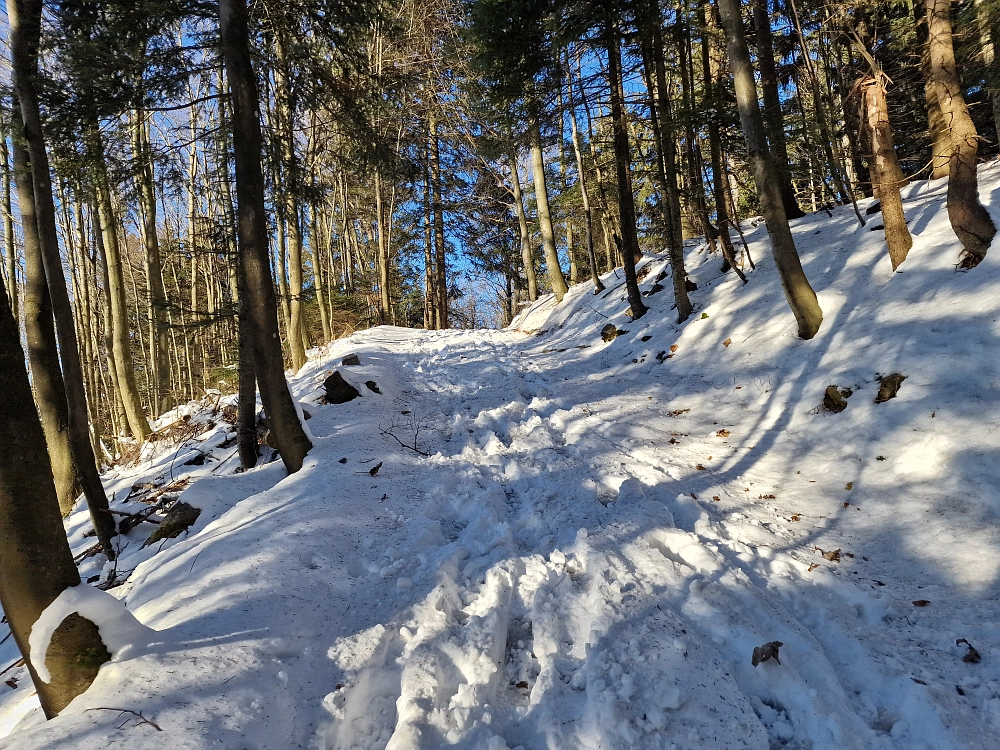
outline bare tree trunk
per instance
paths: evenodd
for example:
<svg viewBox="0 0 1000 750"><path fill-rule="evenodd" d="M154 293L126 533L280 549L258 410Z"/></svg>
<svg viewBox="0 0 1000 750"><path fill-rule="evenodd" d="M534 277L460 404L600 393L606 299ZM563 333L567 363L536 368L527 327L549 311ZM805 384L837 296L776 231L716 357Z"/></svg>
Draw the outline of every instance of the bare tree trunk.
<svg viewBox="0 0 1000 750"><path fill-rule="evenodd" d="M805 215L798 205L792 183L779 91L778 80L774 58L773 38L767 0L754 0L754 26L763 102L763 117L767 131L769 151L777 169L780 182L779 187L787 218L792 219L799 218Z"/></svg>
<svg viewBox="0 0 1000 750"><path fill-rule="evenodd" d="M277 310L270 271L261 158L262 148L257 81L250 59L246 7L245 0L219 0L221 47L232 94L232 120L239 222L239 244L245 296L251 314L247 316L254 344L255 367L263 404L284 464L290 473L298 471L312 445L301 424L284 375L277 322Z"/></svg>
<svg viewBox="0 0 1000 750"><path fill-rule="evenodd" d="M928 55L930 59L928 89L934 92L950 132L950 154L947 205L950 222L966 253L962 266L969 268L976 266L984 257L996 232L996 228L988 212L980 202L978 192L977 161L979 137L962 95L952 39L951 6L950 0L925 0L928 24Z"/></svg>
<svg viewBox="0 0 1000 750"><path fill-rule="evenodd" d="M276 43L277 64L275 68L276 96L279 124L277 130L281 145L284 168L284 184L279 192L283 199L288 248L290 327L286 332L293 370L297 371L306 364L305 329L302 306L302 267L303 245L297 193L299 182L298 160L295 151L294 124L295 108L286 70L288 62L284 41L279 33Z"/></svg>
<svg viewBox="0 0 1000 750"><path fill-rule="evenodd" d="M444 230L444 212L442 198L442 177L440 159L440 150L436 117L432 114L429 124L429 135L431 170L432 206L435 246L435 270L436 274L435 285L438 294L436 308L436 328L441 329L448 329L449 323L447 276L446 241Z"/></svg>
<svg viewBox="0 0 1000 750"><path fill-rule="evenodd" d="M870 77L863 80L860 85L864 91L868 126L870 130L873 151L870 170L873 189L879 197L890 261L894 271L905 260L913 241L906 224L897 176L900 172L894 146L885 89L885 76L880 67L875 66Z"/></svg>
<svg viewBox="0 0 1000 750"><path fill-rule="evenodd" d="M14 90L18 97L32 173L36 215L47 285L52 300L64 380L67 392L69 433L74 458L99 541L108 557L113 558L115 554L111 544L116 528L98 472L89 432L86 394L72 309L62 268L57 236L53 194L35 80L37 73L38 48L41 26L42 0L8 0L9 42L12 60ZM13 351L6 343L2 350L21 356L20 347Z"/></svg>
<svg viewBox="0 0 1000 750"><path fill-rule="evenodd" d="M798 335L804 339L811 339L818 331L822 322L822 313L815 294L804 273L787 220L776 174L768 152L761 112L759 107L749 51L743 29L738 0L717 0L726 37L741 123L748 149L748 155L783 290L798 324Z"/></svg>
<svg viewBox="0 0 1000 750"><path fill-rule="evenodd" d="M71 512L80 493L80 487L72 454L68 430L68 404L59 361L59 356L50 298L39 244L31 176L27 153L16 138L14 142L14 163L24 243L25 265L25 288L23 315L34 394L48 450L60 511L65 516ZM20 118L15 113L14 120L17 124Z"/></svg>
<svg viewBox="0 0 1000 750"><path fill-rule="evenodd" d="M547 193L540 128L536 112L529 113L528 131L532 161L532 168L539 224L546 266L556 302L561 302L568 290L559 262ZM533 110L537 109L537 104L532 104L528 107Z"/></svg>
<svg viewBox="0 0 1000 750"><path fill-rule="evenodd" d="M0 602L15 640L25 660L47 719L56 715L95 680L100 665L111 658L94 624L78 615L71 616L54 632L45 663L51 678L48 682L40 680L30 658L29 636L42 611L66 589L82 583L67 542L49 464L44 435L34 408L17 327L4 290L0 300L0 440L5 447L0 453L0 546L4 551L4 563L0 568ZM8 8L12 31L17 28L18 15Z"/></svg>
<svg viewBox="0 0 1000 750"><path fill-rule="evenodd" d="M96 124L91 131L89 144L95 175L95 188L109 276L108 296L112 321L112 344L121 397L132 436L138 441L144 440L151 432L148 421L142 407L135 378L131 347L128 314L118 229L118 220L113 207L103 145Z"/></svg>
<svg viewBox="0 0 1000 750"><path fill-rule="evenodd" d="M142 217L143 240L146 253L146 271L149 294L149 312L152 322L153 335L151 341L154 387L151 393L154 416L159 416L173 406L170 388L169 347L169 326L167 320L167 302L162 277L162 268L157 227L152 156L150 148L144 115L137 111L135 117L133 142L138 162L137 185Z"/></svg>
<svg viewBox="0 0 1000 750"><path fill-rule="evenodd" d="M618 187L622 238L622 251L628 299L632 318L637 321L648 311L642 301L638 286L635 264L642 256L638 243L631 172L629 140L625 122L624 97L622 88L621 55L618 31L612 19L606 13L604 21L604 42L607 52L613 139Z"/></svg>
<svg viewBox="0 0 1000 750"><path fill-rule="evenodd" d="M662 167L663 181L661 202L668 234L668 252L670 259L673 291L678 314L678 322L684 322L690 315L693 309L687 290L687 275L684 267L682 217L680 198L677 182L676 150L667 85L666 67L663 55L663 45L660 10L657 4L650 3L651 47L649 51L655 76L655 90L647 83L650 95L654 100L656 116L654 124L654 138L660 158L658 169Z"/></svg>
<svg viewBox="0 0 1000 750"><path fill-rule="evenodd" d="M382 324L391 324L391 316L390 273L387 240L386 221L382 191L382 185L381 172L376 168L374 179L377 261L379 277L380 309L380 319Z"/></svg>
<svg viewBox="0 0 1000 750"><path fill-rule="evenodd" d="M518 219L522 261L524 268L528 291L529 300L533 302L538 299L538 286L534 266L530 235L527 219L524 207L516 151L509 156L511 171L511 180L514 199L514 207Z"/></svg>
<svg viewBox="0 0 1000 750"><path fill-rule="evenodd" d="M19 320L17 278L18 261L15 241L11 194L11 175L10 156L7 143L8 132L6 128L0 126L0 156L2 171L2 203L4 234L4 255L8 296L15 321Z"/></svg>
<svg viewBox="0 0 1000 750"><path fill-rule="evenodd" d="M590 266L591 278L594 285L594 294L598 294L606 288L600 280L594 246L593 229L593 220L586 174L580 144L580 140L577 122L577 114L574 99L572 79L572 70L567 53L566 63L568 100L570 109L571 138L576 162L584 212L588 262ZM526 231L526 224L522 224L522 254L524 246ZM515 198L520 205L520 195Z"/></svg>
<svg viewBox="0 0 1000 750"><path fill-rule="evenodd" d="M925 85L925 97L931 153L931 179L937 179L948 176L952 151L951 134L946 117L942 109L940 98L942 92L934 76L929 33L929 8L926 2L913 2L913 10L916 32L916 40L921 56L921 70Z"/></svg>

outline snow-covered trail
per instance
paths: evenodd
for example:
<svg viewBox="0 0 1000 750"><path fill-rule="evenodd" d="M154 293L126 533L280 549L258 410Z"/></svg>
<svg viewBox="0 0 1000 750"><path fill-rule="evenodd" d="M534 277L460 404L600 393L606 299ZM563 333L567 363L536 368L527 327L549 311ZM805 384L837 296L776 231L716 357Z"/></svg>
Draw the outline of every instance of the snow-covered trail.
<svg viewBox="0 0 1000 750"><path fill-rule="evenodd" d="M159 636L143 650L103 666L96 684L56 720L41 724L36 709L0 747L224 748L231 750L378 748L588 748L991 749L1000 726L1000 536L997 531L1000 386L994 363L1000 314L1000 250L969 274L954 273L955 242L943 208L943 182L911 187L905 204L916 242L902 273L890 275L880 235L856 226L849 209L796 222L796 240L827 317L815 341L798 341L759 227L748 233L758 268L745 288L694 247L689 256L697 314L682 327L673 323L668 291L653 291L667 260L651 256L642 283L651 312L637 322L625 318L622 280L609 273L601 297L576 286L558 308L544 298L506 330L428 332L379 327L333 343L292 380L316 444L301 472L285 478L276 462L233 476L232 429L206 409L193 414L204 430L192 443L107 479L121 508L131 487L193 479L180 498L204 511L190 535L142 551L140 530L126 536L118 570L133 572L114 592ZM337 369L363 396L341 406L319 403L323 380ZM0 697L0 723L9 727L30 707L25 684ZM827 385L853 389L846 412L834 415L820 408ZM897 398L876 405L877 374L906 374ZM1000 171L993 165L982 177L984 199L1000 207ZM751 666L753 648L780 640L780 659ZM82 512L69 520L76 550L86 546ZM108 707L139 711L163 729L153 728ZM982 661L969 664L961 638L976 646ZM623 331L609 343L600 334L609 320ZM84 563L84 574L110 574L96 561ZM340 366L348 353L359 354L361 366Z"/></svg>

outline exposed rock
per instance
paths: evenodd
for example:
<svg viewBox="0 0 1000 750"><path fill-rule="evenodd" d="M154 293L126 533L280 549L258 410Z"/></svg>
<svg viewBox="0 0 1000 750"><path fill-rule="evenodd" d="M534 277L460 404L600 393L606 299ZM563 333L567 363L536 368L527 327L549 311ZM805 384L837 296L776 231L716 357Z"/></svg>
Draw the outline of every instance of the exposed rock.
<svg viewBox="0 0 1000 750"><path fill-rule="evenodd" d="M902 382L906 379L906 376L898 373L894 373L886 376L878 376L880 387L877 395L875 399L875 403L882 403L895 397L897 394Z"/></svg>
<svg viewBox="0 0 1000 750"><path fill-rule="evenodd" d="M602 328L601 333L602 339L606 342L611 342L620 335L627 333L628 331L622 329L618 329L614 324L610 323Z"/></svg>
<svg viewBox="0 0 1000 750"><path fill-rule="evenodd" d="M850 388L838 389L836 385L831 385L826 389L823 402L824 407L829 411L836 413L842 412L848 405L847 399L854 393Z"/></svg>
<svg viewBox="0 0 1000 750"><path fill-rule="evenodd" d="M881 212L881 204L879 201L875 201L866 208L865 213L866 216L870 216Z"/></svg>
<svg viewBox="0 0 1000 750"><path fill-rule="evenodd" d="M347 355L342 359L341 364L343 366L360 366L361 362L359 357L356 353L352 353Z"/></svg>
<svg viewBox="0 0 1000 750"><path fill-rule="evenodd" d="M688 279L685 279L685 283L686 291L690 292L698 290L697 284Z"/></svg>
<svg viewBox="0 0 1000 750"><path fill-rule="evenodd" d="M661 284L656 283L643 295L648 297L653 295L663 290L665 288Z"/></svg>
<svg viewBox="0 0 1000 750"><path fill-rule="evenodd" d="M330 404L340 404L348 402L360 396L360 392L351 385L345 381L339 371L336 371L326 379L324 383L324 387L326 392L326 401Z"/></svg>
<svg viewBox="0 0 1000 750"><path fill-rule="evenodd" d="M376 382L372 380L368 380L365 384L368 389L373 392L377 394L382 394Z"/></svg>
<svg viewBox="0 0 1000 750"><path fill-rule="evenodd" d="M184 502L176 502L150 537L144 542L143 547L162 540L176 537L194 524L202 511Z"/></svg>

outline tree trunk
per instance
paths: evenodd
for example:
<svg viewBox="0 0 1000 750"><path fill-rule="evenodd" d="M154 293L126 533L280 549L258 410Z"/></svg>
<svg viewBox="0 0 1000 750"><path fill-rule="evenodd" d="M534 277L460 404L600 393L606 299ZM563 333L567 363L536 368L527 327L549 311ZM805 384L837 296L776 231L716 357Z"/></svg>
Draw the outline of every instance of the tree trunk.
<svg viewBox="0 0 1000 750"><path fill-rule="evenodd" d="M0 571L0 602L19 650L24 657L46 718L52 718L93 683L101 664L111 659L95 625L76 614L70 617L55 631L45 662L51 677L49 683L40 680L30 658L29 636L42 611L66 589L81 583L65 534L49 464L45 437L34 408L17 327L4 290L0 300L0 442L5 447L0 453L0 546L5 552ZM17 28L18 15L8 8L11 30Z"/></svg>
<svg viewBox="0 0 1000 750"><path fill-rule="evenodd" d="M792 219L799 218L805 215L798 205L792 183L779 91L779 86L774 57L773 38L767 0L754 0L754 27L763 102L763 119L765 123L770 154L779 176L779 188L787 218Z"/></svg>
<svg viewBox="0 0 1000 750"><path fill-rule="evenodd" d="M16 322L19 318L18 304L17 273L18 263L13 220L11 194L11 174L10 157L7 144L7 129L0 125L0 156L2 171L2 203L4 234L4 256L7 284L7 291L13 316Z"/></svg>
<svg viewBox="0 0 1000 750"><path fill-rule="evenodd" d="M604 41L608 56L608 67L613 140L619 198L623 258L627 292L632 318L637 321L648 311L642 301L638 286L635 263L642 257L638 242L631 172L629 140L625 122L624 97L622 88L621 55L618 31L613 21L606 15L604 21Z"/></svg>
<svg viewBox="0 0 1000 750"><path fill-rule="evenodd" d="M529 228L523 202L516 151L509 156L511 171L511 179L514 198L514 207L518 219L522 261L524 268L528 291L529 300L534 303L538 298L538 288L534 265Z"/></svg>
<svg viewBox="0 0 1000 750"><path fill-rule="evenodd" d="M929 38L928 49L930 78L927 91L933 90L950 133L950 151L947 205L950 222L966 253L962 263L967 268L975 267L984 257L996 232L996 228L988 212L979 201L977 172L978 134L962 95L952 39L951 6L950 0L926 0Z"/></svg>
<svg viewBox="0 0 1000 750"><path fill-rule="evenodd" d="M721 65L719 59L713 53L710 37L718 31L714 9L706 0L702 8L705 28L701 41L704 97L709 106L708 123L710 154L712 165L712 189L721 249L725 259L722 268L723 273L732 268L745 284L748 280L741 269L735 263L735 254L730 234L730 223L726 203L725 176L722 164L722 155L719 119L720 102L716 93L716 81L720 76Z"/></svg>
<svg viewBox="0 0 1000 750"><path fill-rule="evenodd" d="M391 323L390 268L390 264L387 243L386 221L382 191L382 184L381 173L377 168L374 177L376 239L377 251L377 264L379 277L380 309L380 322L385 325Z"/></svg>
<svg viewBox="0 0 1000 750"><path fill-rule="evenodd" d="M436 328L441 330L449 328L449 313L448 308L446 242L444 227L444 213L442 197L442 179L440 159L440 146L438 137L436 116L432 115L429 124L429 138L431 169L432 207L434 235L435 257L434 265L436 274L435 285L437 293L436 316Z"/></svg>
<svg viewBox="0 0 1000 750"><path fill-rule="evenodd" d="M749 50L744 33L738 0L717 0L727 42L741 124L747 145L749 160L783 290L797 322L799 337L810 340L818 331L822 322L822 313L815 294L805 275L791 234L779 188L779 180L768 152L762 117L758 102Z"/></svg>
<svg viewBox="0 0 1000 750"><path fill-rule="evenodd" d="M115 553L110 541L117 531L98 472L89 432L87 401L72 309L63 272L58 243L52 187L36 88L38 46L40 37L42 6L41 0L8 0L9 44L11 50L14 91L18 96L32 175L37 225L47 284L53 305L61 361L67 394L69 431L73 455L99 541L107 556L113 560ZM8 353L11 349L5 344L2 349ZM16 355L22 356L18 345Z"/></svg>
<svg viewBox="0 0 1000 750"><path fill-rule="evenodd" d="M555 235L552 223L548 200L540 128L537 113L533 111L529 114L528 130L532 160L532 167L538 218L546 266L556 302L561 302L568 290L559 262L555 241ZM533 110L537 109L537 102L528 106Z"/></svg>
<svg viewBox="0 0 1000 750"><path fill-rule="evenodd" d="M95 176L95 187L99 214L106 255L110 286L107 290L112 320L112 344L121 397L132 436L141 443L151 432L147 418L143 410L135 378L130 339L130 330L118 228L118 220L113 207L103 145L96 124L89 135L89 145Z"/></svg>
<svg viewBox="0 0 1000 750"><path fill-rule="evenodd" d="M925 85L925 98L931 154L931 168L930 179L937 179L948 176L950 167L950 159L952 150L951 135L945 115L942 109L940 98L942 92L934 76L931 52L931 41L929 35L929 8L926 2L915 1L913 6L916 34L916 42L921 55L921 70Z"/></svg>
<svg viewBox="0 0 1000 750"><path fill-rule="evenodd" d="M28 156L18 137L14 141L14 164L24 243L25 265L25 293L23 303L23 315L35 400L46 442L60 510L63 516L70 514L81 491L70 445L68 429L68 406L65 387L60 367L58 348L52 314L52 307L40 251ZM20 121L15 112L14 123Z"/></svg>
<svg viewBox="0 0 1000 750"><path fill-rule="evenodd" d="M149 312L152 323L151 352L154 386L150 395L154 417L164 413L174 405L170 389L169 344L169 327L167 319L167 301L162 278L162 268L157 230L156 205L152 156L143 113L136 111L135 116L133 143L138 165L136 180L142 219L143 241L146 254L146 271L149 294Z"/></svg>
<svg viewBox="0 0 1000 750"><path fill-rule="evenodd" d="M591 278L594 285L594 294L598 294L605 289L598 272L593 233L593 220L586 175L581 149L573 91L571 65L567 54L567 88L570 111L571 136L577 168L584 212L587 252L588 262L590 266ZM526 223L522 227L522 252L523 252Z"/></svg>
<svg viewBox="0 0 1000 750"><path fill-rule="evenodd" d="M651 37L652 44L649 53L652 59L655 82L655 94L651 89L650 94L655 100L654 138L661 161L663 173L663 193L661 201L664 207L664 217L668 234L668 252L670 259L673 292L678 314L678 322L684 322L690 315L693 309L687 290L687 275L684 266L682 216L679 191L677 183L676 150L667 85L666 67L663 54L663 44L659 6L652 2L650 15Z"/></svg>
<svg viewBox="0 0 1000 750"><path fill-rule="evenodd" d="M867 123L870 130L873 153L870 170L873 189L879 197L890 261L894 271L905 260L913 241L906 224L897 177L900 171L895 151L886 98L885 74L877 67L871 76L861 83L865 96Z"/></svg>
<svg viewBox="0 0 1000 750"><path fill-rule="evenodd" d="M250 63L246 0L219 0L221 47L232 95L232 121L237 190L239 242L244 294L251 314L247 316L254 344L255 367L263 404L284 464L289 473L298 471L312 445L301 424L284 375L277 321L277 309L270 270L264 197L264 183L261 165L262 144L256 75Z"/></svg>

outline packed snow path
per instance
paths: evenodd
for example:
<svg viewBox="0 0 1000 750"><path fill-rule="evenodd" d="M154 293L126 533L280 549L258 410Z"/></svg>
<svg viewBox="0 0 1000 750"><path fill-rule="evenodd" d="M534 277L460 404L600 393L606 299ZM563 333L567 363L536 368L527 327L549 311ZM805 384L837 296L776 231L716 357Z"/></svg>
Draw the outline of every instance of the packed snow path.
<svg viewBox="0 0 1000 750"><path fill-rule="evenodd" d="M292 381L316 442L301 473L283 478L279 462L234 476L230 428L214 418L193 448L150 456L141 467L108 479L119 503L133 485L196 477L180 498L204 511L191 535L140 551L143 534L134 531L118 563L128 582L112 590L159 639L103 667L95 685L55 721L42 724L32 711L3 747L225 748L231 750L386 748L588 748L991 749L1000 733L1000 534L996 531L1000 393L995 367L1000 299L1000 250L969 274L954 273L956 246L942 205L944 182L910 188L906 206L917 242L901 273L890 276L880 233L857 227L849 210L796 222L796 238L827 318L814 342L798 341L759 227L749 234L758 268L747 286L718 273L718 259L691 252L696 314L683 326L674 325L668 289L647 297L650 313L637 322L624 317L623 280L610 273L601 297L577 286L559 307L544 299L504 331L424 332L380 327L338 342L314 358ZM344 405L319 404L323 380L336 368L363 396ZM836 415L821 408L827 385L853 389L847 410ZM31 704L23 687L9 693L0 716L13 724ZM876 404L877 375L906 374L896 399ZM753 648L778 641L780 658L751 665ZM641 287L650 292L666 262L653 256ZM985 200L999 181L995 167L983 175ZM70 521L75 546L83 545L81 513ZM156 728L108 708L135 710L156 722ZM600 329L610 321L625 332L606 343ZM339 366L348 353L358 353L361 366Z"/></svg>

